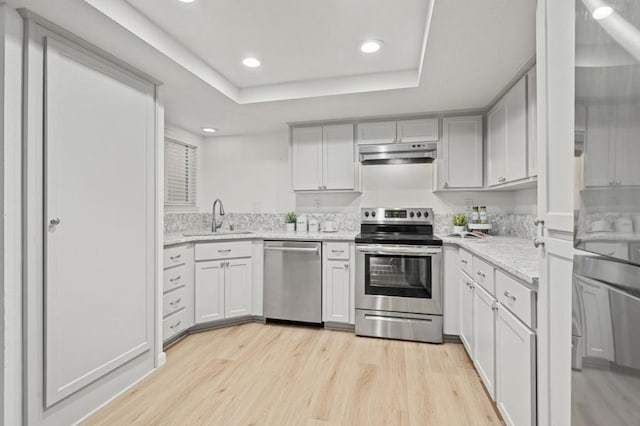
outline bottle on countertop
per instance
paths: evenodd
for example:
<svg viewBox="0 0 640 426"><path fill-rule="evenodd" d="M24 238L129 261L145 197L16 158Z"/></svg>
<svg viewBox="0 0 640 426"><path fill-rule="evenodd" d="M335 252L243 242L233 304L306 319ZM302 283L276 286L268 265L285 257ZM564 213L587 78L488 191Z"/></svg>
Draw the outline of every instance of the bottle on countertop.
<svg viewBox="0 0 640 426"><path fill-rule="evenodd" d="M479 208L478 206L474 206L473 208L472 206L471 222L474 223L480 223L480 219Z"/></svg>
<svg viewBox="0 0 640 426"><path fill-rule="evenodd" d="M481 206L479 210L480 222L480 223L485 224L489 223L488 222L488 218L487 213L486 206Z"/></svg>

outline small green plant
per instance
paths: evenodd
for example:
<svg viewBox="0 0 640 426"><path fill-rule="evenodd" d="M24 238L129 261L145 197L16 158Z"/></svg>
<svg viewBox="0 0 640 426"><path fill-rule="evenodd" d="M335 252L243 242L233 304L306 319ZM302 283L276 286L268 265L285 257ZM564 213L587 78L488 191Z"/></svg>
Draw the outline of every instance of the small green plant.
<svg viewBox="0 0 640 426"><path fill-rule="evenodd" d="M296 212L288 212L285 219L286 223L296 223L297 217L295 213Z"/></svg>
<svg viewBox="0 0 640 426"><path fill-rule="evenodd" d="M466 215L462 214L455 214L453 217L452 221L454 226L465 226L467 223L467 219Z"/></svg>

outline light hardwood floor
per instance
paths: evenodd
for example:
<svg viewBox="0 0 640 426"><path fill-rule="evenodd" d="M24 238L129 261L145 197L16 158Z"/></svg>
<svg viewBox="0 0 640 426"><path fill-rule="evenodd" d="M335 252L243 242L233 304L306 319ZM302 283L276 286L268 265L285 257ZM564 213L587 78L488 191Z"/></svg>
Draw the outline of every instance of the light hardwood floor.
<svg viewBox="0 0 640 426"><path fill-rule="evenodd" d="M90 425L318 425L503 425L461 344L436 345L358 337L352 333L309 328L251 323L192 335L168 350L165 366L91 417L83 424Z"/></svg>

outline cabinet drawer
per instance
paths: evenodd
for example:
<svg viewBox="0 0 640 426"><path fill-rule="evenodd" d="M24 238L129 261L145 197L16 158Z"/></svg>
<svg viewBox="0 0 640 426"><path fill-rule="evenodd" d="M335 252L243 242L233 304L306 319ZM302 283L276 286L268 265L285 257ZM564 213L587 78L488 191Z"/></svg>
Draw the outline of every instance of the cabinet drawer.
<svg viewBox="0 0 640 426"><path fill-rule="evenodd" d="M166 292L186 285L188 276L187 273L187 265L183 264L175 267L164 270L163 277L163 292L167 293Z"/></svg>
<svg viewBox="0 0 640 426"><path fill-rule="evenodd" d="M349 243L326 243L325 247L327 251L327 255L328 259L343 260L347 260L350 258L349 249Z"/></svg>
<svg viewBox="0 0 640 426"><path fill-rule="evenodd" d="M182 310L171 315L163 319L163 341L165 341L185 330L188 326L187 321L187 310Z"/></svg>
<svg viewBox="0 0 640 426"><path fill-rule="evenodd" d="M186 287L182 287L167 293L163 295L163 317L166 317L171 314L185 307L186 307Z"/></svg>
<svg viewBox="0 0 640 426"><path fill-rule="evenodd" d="M459 252L459 258L460 268L468 274L471 275L472 273L472 260L473 256L468 252L464 250L461 249Z"/></svg>
<svg viewBox="0 0 640 426"><path fill-rule="evenodd" d="M234 242L208 243L197 244L195 248L195 261L247 257L251 257L251 241L232 241Z"/></svg>
<svg viewBox="0 0 640 426"><path fill-rule="evenodd" d="M531 328L535 328L535 314L536 310L535 306L536 302L535 292L531 290L497 269L495 279L496 297L498 301L513 313L518 318Z"/></svg>
<svg viewBox="0 0 640 426"><path fill-rule="evenodd" d="M495 285L494 268L487 263L474 256L472 263L472 278L479 284L488 292L492 295L495 295Z"/></svg>
<svg viewBox="0 0 640 426"><path fill-rule="evenodd" d="M187 251L190 247L187 245L180 245L168 247L164 249L164 261L163 265L164 269L183 264L186 262L187 255Z"/></svg>

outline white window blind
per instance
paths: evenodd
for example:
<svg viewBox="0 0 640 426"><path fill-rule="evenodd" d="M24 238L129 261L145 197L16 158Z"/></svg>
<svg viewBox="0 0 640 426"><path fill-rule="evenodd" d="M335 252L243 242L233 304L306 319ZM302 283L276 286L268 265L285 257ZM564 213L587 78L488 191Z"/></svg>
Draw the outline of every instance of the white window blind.
<svg viewBox="0 0 640 426"><path fill-rule="evenodd" d="M182 143L174 140L165 139L165 180L164 184L165 206L196 206L197 162L197 147Z"/></svg>

